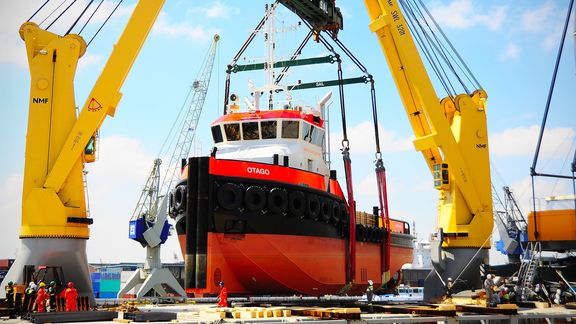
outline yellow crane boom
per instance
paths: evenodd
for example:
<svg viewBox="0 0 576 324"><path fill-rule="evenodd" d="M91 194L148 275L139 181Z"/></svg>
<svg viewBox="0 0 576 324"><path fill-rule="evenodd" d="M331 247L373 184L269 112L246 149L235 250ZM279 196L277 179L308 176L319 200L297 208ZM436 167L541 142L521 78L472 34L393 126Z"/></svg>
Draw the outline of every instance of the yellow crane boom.
<svg viewBox="0 0 576 324"><path fill-rule="evenodd" d="M480 280L478 266L487 262L487 250L490 246L489 238L492 231L493 222L490 169L486 117L486 92L480 88L470 94L466 93L439 99L420 56L398 1L394 0L364 0L370 19L370 28L377 36L388 63L416 138L413 143L417 151L421 152L434 178L435 188L439 190L439 199L437 220L438 232L435 242L437 249L432 256L436 270L440 274L442 287L435 283L431 288L427 279L425 290L425 298L442 294L444 283L448 277L461 277L470 287L479 286ZM434 274L431 279L439 280Z"/></svg>
<svg viewBox="0 0 576 324"><path fill-rule="evenodd" d="M84 152L87 145L99 128L107 115L113 116L121 97L120 89L155 21L165 0L138 1L133 13L77 118L73 83L78 61L86 51L86 44L81 36L73 34L61 36L43 29L33 22L27 22L22 25L19 32L25 43L31 77L28 127L26 145L20 238L22 246L14 264L5 278L10 281L23 282L22 270L25 265L59 264L63 267L67 278L75 282L80 294L90 296L93 303L93 297L86 257L86 241L89 237L89 225L93 221L87 215L83 173L84 164L94 152Z"/></svg>

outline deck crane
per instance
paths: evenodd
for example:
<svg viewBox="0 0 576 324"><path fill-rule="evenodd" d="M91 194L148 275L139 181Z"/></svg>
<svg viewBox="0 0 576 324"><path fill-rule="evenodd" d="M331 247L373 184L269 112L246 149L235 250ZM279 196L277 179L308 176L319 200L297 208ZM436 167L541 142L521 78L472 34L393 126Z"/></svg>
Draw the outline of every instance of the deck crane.
<svg viewBox="0 0 576 324"><path fill-rule="evenodd" d="M160 253L161 246L167 239L171 225L168 222L168 207L174 205L170 198L169 191L173 183L180 174L180 161L188 157L192 146L197 126L209 87L219 36L215 35L197 76L190 89L181 110L176 119L174 125L179 125L180 132L174 145L169 145L173 150L165 172L161 179L160 165L163 161L159 158L155 158L152 170L148 177L129 224L129 237L146 247L146 259L144 267L136 270L118 293L119 299L136 286L141 285L136 294L136 298L141 298L152 289L162 296L168 295L161 284L169 286L182 297L186 297L186 292L168 269L162 268ZM166 142L175 135L171 131L168 135ZM176 129L173 125L172 130Z"/></svg>
<svg viewBox="0 0 576 324"><path fill-rule="evenodd" d="M488 263L488 254L493 223L491 185L486 116L486 103L487 95L456 52L420 0L364 0L370 19L370 30L376 34L399 92L416 138L413 143L416 149L421 152L434 178L434 186L439 192L437 220L437 231L431 242L434 269L426 278L424 292L426 301L441 296L445 293L445 283L449 277L454 278L454 290L474 289L482 286L478 267ZM447 94L443 99L439 99L415 43L423 49L421 54L427 58L433 71L437 74ZM455 84L461 86L462 92L456 91ZM471 91L466 83L470 83L476 90ZM455 79L448 76L454 74Z"/></svg>
<svg viewBox="0 0 576 324"><path fill-rule="evenodd" d="M20 232L21 246L15 262L6 276L4 281L23 282L23 270L26 265L51 264L57 262L63 269L68 279L74 281L80 296L90 296L92 306L94 302L86 254L86 242L90 235L88 226L93 222L87 211L83 173L85 163L91 161L90 156L94 154L85 150L107 116L113 117L122 95L120 90L165 1L161 0L138 1L124 30L78 115L74 98L74 77L79 59L84 55L87 49L86 41L79 35L70 33L80 18L73 24L64 36L53 33L31 21L44 5L20 27L19 33L25 44L31 76L28 127L27 131L22 202L22 218Z"/></svg>

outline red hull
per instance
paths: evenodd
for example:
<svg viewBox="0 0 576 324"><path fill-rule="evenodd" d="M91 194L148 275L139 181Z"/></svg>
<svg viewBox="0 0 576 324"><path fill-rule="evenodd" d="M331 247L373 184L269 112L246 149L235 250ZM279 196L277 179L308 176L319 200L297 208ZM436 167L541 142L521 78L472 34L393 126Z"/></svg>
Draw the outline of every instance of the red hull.
<svg viewBox="0 0 576 324"><path fill-rule="evenodd" d="M258 234L234 235L218 233L208 233L207 274L207 287L203 289L187 289L188 293L198 296L218 294L219 288L217 284L222 279L226 284L230 294L291 294L320 295L341 293L345 287L345 259L346 241L341 239L316 237ZM377 288L381 283L381 275L380 244L374 243L358 242L356 247L357 257L355 284L346 291L349 294L361 294L364 290L368 279L373 280ZM393 274L402 268L403 264L412 262L412 248L407 247L391 246L392 255L390 272ZM180 235L181 246L185 246L186 235Z"/></svg>

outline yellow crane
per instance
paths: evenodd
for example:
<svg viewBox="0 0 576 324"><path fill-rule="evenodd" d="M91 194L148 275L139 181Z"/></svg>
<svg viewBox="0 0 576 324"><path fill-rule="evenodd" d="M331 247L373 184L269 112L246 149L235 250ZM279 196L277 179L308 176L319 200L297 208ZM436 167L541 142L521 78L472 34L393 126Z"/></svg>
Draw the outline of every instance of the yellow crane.
<svg viewBox="0 0 576 324"><path fill-rule="evenodd" d="M62 266L67 278L74 281L81 295L93 297L86 255L86 241L89 237L89 226L92 222L87 213L83 174L84 163L94 161L94 137L107 115L113 117L121 97L120 89L153 25L163 5L166 0L147 0L138 2L124 30L78 116L76 112L73 81L78 61L87 50L86 42L81 36L74 34L59 35L43 29L33 22L27 22L22 25L19 32L25 43L31 77L28 128L27 133L22 204L22 220L20 232L21 246L16 260L6 277L6 281L22 282L22 271L25 265L52 264L57 263Z"/></svg>
<svg viewBox="0 0 576 324"><path fill-rule="evenodd" d="M445 284L448 278L459 278L454 284L454 289L461 290L481 287L479 267L487 263L493 222L490 170L486 116L486 92L480 88L440 99L437 95L415 43L409 24L398 0L364 0L370 19L370 29L377 35L416 138L413 142L416 150L421 152L434 179L434 186L439 192L437 219L437 231L432 242L432 260L435 268L426 279L424 293L425 300L441 296L445 291Z"/></svg>

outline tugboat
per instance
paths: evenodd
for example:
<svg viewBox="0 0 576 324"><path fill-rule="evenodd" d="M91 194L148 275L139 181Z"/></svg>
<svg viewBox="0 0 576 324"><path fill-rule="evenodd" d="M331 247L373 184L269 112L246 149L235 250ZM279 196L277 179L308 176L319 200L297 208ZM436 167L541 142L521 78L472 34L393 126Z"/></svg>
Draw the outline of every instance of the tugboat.
<svg viewBox="0 0 576 324"><path fill-rule="evenodd" d="M190 157L182 167L182 179L173 189L170 195L170 214L176 221L175 227L185 260L185 287L188 294L199 297L217 294L219 281L224 281L230 295L288 295L299 294L313 296L342 293L361 294L370 278L377 287L390 283L383 280L383 260L389 252L389 273L397 273L403 264L412 262L413 237L408 222L397 220L383 221L376 208L374 213L357 212L354 220L350 219L350 206L333 170L328 167L325 121L325 103L329 100L328 95L315 107L293 105L290 101L278 108L270 98L264 110L260 106L260 95L280 92L289 93L286 86L270 83L258 89L252 89L252 100L246 100L246 110L239 107L237 95L231 94L224 114L210 125L215 147L209 157ZM347 280L353 244L355 279Z"/></svg>

